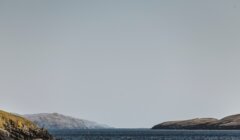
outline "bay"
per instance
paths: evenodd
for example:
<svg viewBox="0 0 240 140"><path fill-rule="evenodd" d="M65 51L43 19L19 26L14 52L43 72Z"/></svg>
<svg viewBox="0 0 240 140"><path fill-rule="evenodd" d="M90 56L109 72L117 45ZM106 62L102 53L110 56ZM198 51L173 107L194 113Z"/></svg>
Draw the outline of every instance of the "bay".
<svg viewBox="0 0 240 140"><path fill-rule="evenodd" d="M240 130L162 130L140 129L93 129L91 130L50 130L51 133L57 138L63 140L240 140Z"/></svg>

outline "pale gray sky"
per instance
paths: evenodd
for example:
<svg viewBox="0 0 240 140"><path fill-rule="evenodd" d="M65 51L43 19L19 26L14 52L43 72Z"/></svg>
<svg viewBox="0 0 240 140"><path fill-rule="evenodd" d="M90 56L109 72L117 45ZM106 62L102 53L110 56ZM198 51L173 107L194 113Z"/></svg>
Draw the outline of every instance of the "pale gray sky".
<svg viewBox="0 0 240 140"><path fill-rule="evenodd" d="M229 114L240 113L240 9L240 0L234 0L121 0L17 0L0 0L0 108L12 112L23 113L57 112L106 124L116 127L148 127L166 120L185 119L196 117L215 117L219 118Z"/></svg>

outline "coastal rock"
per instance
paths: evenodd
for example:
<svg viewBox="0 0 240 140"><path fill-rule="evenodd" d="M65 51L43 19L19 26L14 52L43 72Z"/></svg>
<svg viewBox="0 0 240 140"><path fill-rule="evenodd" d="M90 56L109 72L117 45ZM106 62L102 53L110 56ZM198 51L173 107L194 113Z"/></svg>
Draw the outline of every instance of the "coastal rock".
<svg viewBox="0 0 240 140"><path fill-rule="evenodd" d="M199 118L187 120L179 121L174 121L164 122L160 124L154 126L152 129L214 129L218 130L223 129L221 130L234 129L240 129L240 114L236 114L238 115L233 115L225 117L219 120L214 118Z"/></svg>
<svg viewBox="0 0 240 140"><path fill-rule="evenodd" d="M0 140L53 140L53 137L49 134L47 130L39 128L39 127L30 121L20 116L16 115L3 111L0 110Z"/></svg>
<svg viewBox="0 0 240 140"><path fill-rule="evenodd" d="M39 114L25 115L23 116L25 117L37 124L40 128L41 127L48 129L48 130L53 129L90 129L96 129L111 128L106 125L98 124L98 123L86 120L80 119L75 118L56 113L43 113Z"/></svg>

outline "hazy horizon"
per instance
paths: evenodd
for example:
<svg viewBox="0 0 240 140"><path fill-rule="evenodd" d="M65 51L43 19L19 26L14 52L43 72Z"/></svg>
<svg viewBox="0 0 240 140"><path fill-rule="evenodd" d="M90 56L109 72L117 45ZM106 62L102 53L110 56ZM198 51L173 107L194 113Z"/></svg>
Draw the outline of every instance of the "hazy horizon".
<svg viewBox="0 0 240 140"><path fill-rule="evenodd" d="M240 67L239 63L240 57L240 1L234 0L180 0L129 0L118 1L106 0L99 1L95 0L43 0L39 1L27 0L0 0L0 62L1 66L0 73L0 109L21 114L44 113L55 112L75 117L94 121L115 127L126 128L146 128L167 120L188 119L198 117L212 117L219 118L240 112L238 100L240 96Z"/></svg>

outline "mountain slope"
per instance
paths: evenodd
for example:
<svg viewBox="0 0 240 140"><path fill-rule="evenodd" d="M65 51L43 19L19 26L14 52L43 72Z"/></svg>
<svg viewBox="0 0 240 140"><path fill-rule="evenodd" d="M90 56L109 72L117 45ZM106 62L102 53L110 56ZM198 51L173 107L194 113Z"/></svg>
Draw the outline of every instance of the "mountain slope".
<svg viewBox="0 0 240 140"><path fill-rule="evenodd" d="M108 128L108 126L99 124L97 123L86 120L74 118L69 116L65 116L57 113L39 113L41 114L24 115L24 117L25 117L37 124L40 128L41 127L48 129L95 129Z"/></svg>
<svg viewBox="0 0 240 140"><path fill-rule="evenodd" d="M0 110L0 140L31 140L35 139L44 140L51 140L53 139L51 135L45 130L38 127L33 123L30 121L22 117Z"/></svg>
<svg viewBox="0 0 240 140"><path fill-rule="evenodd" d="M233 115L225 117L218 121L217 124L218 127L224 129L240 129L240 114L235 114L237 115Z"/></svg>
<svg viewBox="0 0 240 140"><path fill-rule="evenodd" d="M240 114L235 114L237 115L233 115L225 117L219 120L214 118L201 118L186 120L178 121L174 121L164 122L157 125L153 126L153 129L218 129L216 130L221 129L240 129Z"/></svg>

